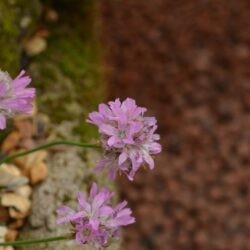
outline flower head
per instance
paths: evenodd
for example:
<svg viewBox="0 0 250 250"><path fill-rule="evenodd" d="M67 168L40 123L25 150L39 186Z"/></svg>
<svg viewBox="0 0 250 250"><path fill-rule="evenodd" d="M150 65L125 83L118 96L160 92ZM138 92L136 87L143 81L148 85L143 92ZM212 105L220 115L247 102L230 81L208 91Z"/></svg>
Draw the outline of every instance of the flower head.
<svg viewBox="0 0 250 250"><path fill-rule="evenodd" d="M75 233L75 237L76 241L80 244L88 244L97 249L106 246L109 242L109 240L117 236L118 233L121 226L125 226L134 223L135 219L131 215L132 211L128 208L125 208L127 204L126 201L119 203L114 209L110 204L110 198L114 195L109 190L104 188L98 189L97 185L94 183L91 188L88 198L85 193L78 193L77 197L78 203L78 208L74 210L66 206L60 207L57 211L58 215L60 216L57 221L58 224L69 222L72 224Z"/></svg>
<svg viewBox="0 0 250 250"><path fill-rule="evenodd" d="M151 155L158 154L161 150L161 145L157 142L161 137L155 133L157 126L156 118L144 116L147 108L139 107L137 106L135 100L128 98L122 102L118 99L107 104L100 104L98 112L93 112L89 114L89 118L87 121L97 126L98 126L101 137L102 144L105 150L105 157L98 163L97 170L99 171L105 168L109 168L109 178L115 178L116 174L118 170L124 172L130 180L133 180L134 175L142 165L147 164L151 170L154 168L154 162Z"/></svg>
<svg viewBox="0 0 250 250"><path fill-rule="evenodd" d="M18 76L14 80L10 77L8 73L0 70L0 129L6 129L6 117L11 117L16 114L21 113L29 113L32 109L32 101L35 95L35 88L25 88L31 83L31 78L27 76L24 76L25 72L23 69Z"/></svg>

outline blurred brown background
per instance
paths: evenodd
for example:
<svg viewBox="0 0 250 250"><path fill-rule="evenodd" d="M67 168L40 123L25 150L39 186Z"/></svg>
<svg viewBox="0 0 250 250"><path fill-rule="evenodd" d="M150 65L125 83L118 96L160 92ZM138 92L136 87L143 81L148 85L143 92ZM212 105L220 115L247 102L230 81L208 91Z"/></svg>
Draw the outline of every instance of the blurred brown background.
<svg viewBox="0 0 250 250"><path fill-rule="evenodd" d="M137 176L135 182L131 183L124 179L119 180L122 197L128 199L138 222L125 231L125 244L124 249L129 250L250 250L250 244L250 115L250 0L245 0L103 0L102 5L103 39L106 50L107 78L110 83L110 98L131 96L140 104L149 108L149 113L157 116L159 123L159 131L162 137L163 153L156 158L157 165L154 171L141 171Z"/></svg>

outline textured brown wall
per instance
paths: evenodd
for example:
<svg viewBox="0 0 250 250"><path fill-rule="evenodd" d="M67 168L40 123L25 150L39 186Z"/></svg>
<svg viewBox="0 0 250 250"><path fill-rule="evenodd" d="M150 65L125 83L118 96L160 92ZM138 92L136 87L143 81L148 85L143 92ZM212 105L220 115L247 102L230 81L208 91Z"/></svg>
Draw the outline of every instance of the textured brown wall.
<svg viewBox="0 0 250 250"><path fill-rule="evenodd" d="M223 0L199 0L194 1L180 0L130 0L122 1L106 0L102 2L103 38L106 54L107 77L110 84L110 97L135 97L139 104L144 105L150 109L150 113L156 115L159 121L159 131L162 135L163 153L157 159L157 168L152 172L141 171L133 184L123 179L119 180L122 195L128 199L135 212L137 223L126 230L125 250L132 250L197 250L250 250L250 242L250 113L250 2L246 0L237 1Z"/></svg>

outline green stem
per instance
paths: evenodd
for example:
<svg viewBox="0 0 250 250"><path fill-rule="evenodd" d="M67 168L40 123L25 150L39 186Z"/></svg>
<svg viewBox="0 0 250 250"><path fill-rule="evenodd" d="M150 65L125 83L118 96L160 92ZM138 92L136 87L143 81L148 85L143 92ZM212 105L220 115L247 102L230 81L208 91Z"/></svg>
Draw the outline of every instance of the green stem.
<svg viewBox="0 0 250 250"><path fill-rule="evenodd" d="M15 154L8 156L4 157L1 161L0 159L0 165L3 163L8 162L14 159L37 151L40 150L53 146L58 145L69 145L81 147L88 148L99 148L100 146L96 144L83 143L68 141L54 141L56 142L51 142L37 147L26 151Z"/></svg>
<svg viewBox="0 0 250 250"><path fill-rule="evenodd" d="M43 243L56 241L67 240L71 239L73 237L68 235L66 236L62 236L46 238L41 239L27 240L23 240L10 242L6 242L0 243L0 246L14 246L27 245Z"/></svg>

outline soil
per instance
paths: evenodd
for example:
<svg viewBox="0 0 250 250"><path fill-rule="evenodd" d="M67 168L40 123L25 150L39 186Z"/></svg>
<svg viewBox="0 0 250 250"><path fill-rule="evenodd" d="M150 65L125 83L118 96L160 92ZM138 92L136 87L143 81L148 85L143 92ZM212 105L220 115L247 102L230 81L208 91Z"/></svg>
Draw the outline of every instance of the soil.
<svg viewBox="0 0 250 250"><path fill-rule="evenodd" d="M141 171L132 183L124 178L118 180L122 197L127 199L135 214L137 222L125 230L124 249L129 250L245 250L250 250L250 108L250 2L246 0L237 1L195 0L191 1L179 0L135 0L118 1L103 0L102 4L103 40L106 51L106 62L107 76L110 86L110 99L117 97L124 98L128 96L135 98L139 104L149 108L149 114L157 116L159 124L159 132L162 137L163 152L156 159L156 168L152 171Z"/></svg>

